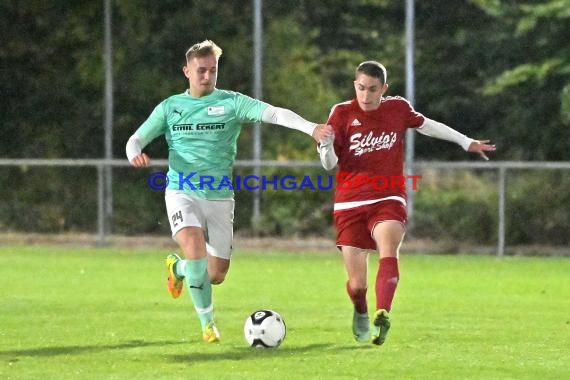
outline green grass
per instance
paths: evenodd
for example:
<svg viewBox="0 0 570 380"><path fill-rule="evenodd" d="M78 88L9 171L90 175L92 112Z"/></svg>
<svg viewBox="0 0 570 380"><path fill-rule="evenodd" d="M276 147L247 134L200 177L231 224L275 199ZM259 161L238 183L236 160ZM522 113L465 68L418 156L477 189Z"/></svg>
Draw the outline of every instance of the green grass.
<svg viewBox="0 0 570 380"><path fill-rule="evenodd" d="M0 379L13 379L371 379L386 378L409 379L556 379L569 378L570 318L570 260L566 258L541 258L461 256L403 256L401 260L401 279L392 314L392 328L385 345L357 344L351 336L351 308L344 291L345 276L340 257L336 254L249 253L236 251L227 281L213 290L223 342L210 346L201 342L199 325L186 290L178 301L171 299L165 288L164 251L144 250L14 246L0 248ZM246 316L258 308L272 308L281 313L288 325L288 334L282 346L275 350L247 348L242 330ZM373 309L373 291L369 295L369 304Z"/></svg>

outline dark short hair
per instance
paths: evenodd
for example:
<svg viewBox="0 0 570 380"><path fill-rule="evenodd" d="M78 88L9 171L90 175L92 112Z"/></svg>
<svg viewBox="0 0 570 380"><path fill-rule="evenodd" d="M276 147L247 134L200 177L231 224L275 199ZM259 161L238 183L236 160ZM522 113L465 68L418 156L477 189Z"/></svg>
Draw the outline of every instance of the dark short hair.
<svg viewBox="0 0 570 380"><path fill-rule="evenodd" d="M215 55L216 58L219 58L222 54L222 49L211 40L205 40L195 44L189 48L186 52L186 60L188 61L195 57L203 57L211 55Z"/></svg>
<svg viewBox="0 0 570 380"><path fill-rule="evenodd" d="M382 84L385 84L387 79L387 72L385 67L380 63L376 61L364 61L357 66L355 73L355 77L362 73L371 77L378 78Z"/></svg>

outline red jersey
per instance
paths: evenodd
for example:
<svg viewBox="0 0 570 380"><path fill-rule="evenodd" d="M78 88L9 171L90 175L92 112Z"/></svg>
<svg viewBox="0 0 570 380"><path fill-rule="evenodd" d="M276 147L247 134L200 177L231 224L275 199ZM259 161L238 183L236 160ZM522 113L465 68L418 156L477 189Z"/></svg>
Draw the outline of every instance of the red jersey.
<svg viewBox="0 0 570 380"><path fill-rule="evenodd" d="M379 107L373 111L362 111L356 99L335 105L332 110L327 123L332 125L335 134L334 147L338 160L337 185L335 193L335 203L348 202L357 202L397 196L406 199L406 192L401 183L404 178L403 168L404 154L404 138L407 129L420 127L424 122L424 116L414 110L410 103L402 97L387 97L382 99Z"/></svg>

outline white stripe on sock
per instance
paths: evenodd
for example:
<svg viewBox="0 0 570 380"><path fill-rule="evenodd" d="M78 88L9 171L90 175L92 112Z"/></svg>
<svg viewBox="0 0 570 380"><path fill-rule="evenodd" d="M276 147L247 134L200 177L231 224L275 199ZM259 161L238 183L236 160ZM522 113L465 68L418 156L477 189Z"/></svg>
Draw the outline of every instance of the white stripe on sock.
<svg viewBox="0 0 570 380"><path fill-rule="evenodd" d="M181 278L185 277L185 270L187 262L188 261L184 259L178 261L176 267L176 272L178 273L174 273L179 277Z"/></svg>
<svg viewBox="0 0 570 380"><path fill-rule="evenodd" d="M204 314L209 313L213 311L213 304L210 304L208 307L204 308L200 308L196 306L195 307L196 312L199 314Z"/></svg>

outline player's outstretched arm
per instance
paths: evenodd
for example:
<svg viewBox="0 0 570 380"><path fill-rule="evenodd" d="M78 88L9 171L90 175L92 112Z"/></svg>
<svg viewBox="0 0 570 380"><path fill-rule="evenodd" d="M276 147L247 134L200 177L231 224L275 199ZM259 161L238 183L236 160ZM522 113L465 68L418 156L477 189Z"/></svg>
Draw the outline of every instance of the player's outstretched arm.
<svg viewBox="0 0 570 380"><path fill-rule="evenodd" d="M433 120L426 117L423 125L415 129L420 133L432 137L453 142L461 146L466 151L479 153L483 159L488 160L485 152L495 151L496 149L495 144L488 144L490 140L474 140L453 129L442 123Z"/></svg>
<svg viewBox="0 0 570 380"><path fill-rule="evenodd" d="M416 131L422 134L430 137L444 140L448 141L453 142L459 145L466 151L468 151L470 145L474 140L455 130L444 124L431 119L425 117L424 123L420 127L416 128Z"/></svg>
<svg viewBox="0 0 570 380"><path fill-rule="evenodd" d="M280 125L289 128L301 131L313 137L318 142L323 138L332 135L332 127L321 124L312 123L306 120L294 112L288 109L269 105L262 114L262 121L268 123Z"/></svg>
<svg viewBox="0 0 570 380"><path fill-rule="evenodd" d="M479 153L480 156L485 160L489 160L489 159L485 153L486 152L491 152L496 150L496 148L495 144L489 144L491 140L473 140L469 146L468 151L470 152L474 152Z"/></svg>

